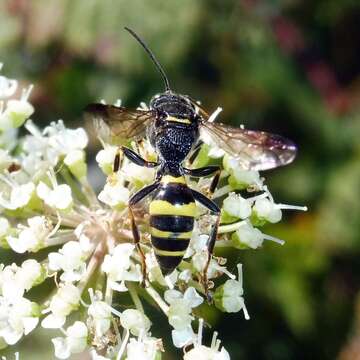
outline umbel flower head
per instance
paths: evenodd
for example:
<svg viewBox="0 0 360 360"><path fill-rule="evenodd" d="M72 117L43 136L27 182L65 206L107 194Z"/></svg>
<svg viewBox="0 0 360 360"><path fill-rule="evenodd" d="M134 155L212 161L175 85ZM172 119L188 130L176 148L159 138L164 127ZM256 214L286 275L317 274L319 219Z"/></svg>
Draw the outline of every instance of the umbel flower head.
<svg viewBox="0 0 360 360"><path fill-rule="evenodd" d="M29 118L35 110L29 101L31 86L23 91L19 100L13 98L18 86L16 81L0 75L0 246L6 251L22 254L23 262L0 265L0 348L13 346L39 326L52 332L55 358L66 359L75 353L89 352L93 359L159 360L163 351L162 340L152 336L152 319L144 312L144 302L154 303L168 320L174 346L187 349L183 359L230 359L229 354L214 337L210 348L201 344L203 320L196 317L194 310L207 301L204 288L199 281L207 261L207 243L212 219L201 206L197 208L197 222L187 251L182 262L171 275L163 277L149 240L149 225L146 204L135 207L134 215L142 236L141 248L146 257L147 273L146 286L142 289L141 259L133 241L127 205L130 195L154 180L154 170L141 168L124 159L118 172L113 173L112 168L118 148L102 141L103 148L96 156L96 162L107 178L102 190L97 194L88 181L86 151L88 136L83 128L68 129L60 119L41 130ZM223 165L221 185L213 197L222 207L222 217L218 240L215 247L226 247L238 249L257 249L267 240L284 243L262 232L259 228L266 223L280 222L283 209L306 210L300 207L276 204L258 172L242 170L238 162L207 144L200 151L201 162L206 163L213 158ZM214 257L209 261L208 278L217 282L212 282L213 306L224 312L243 312L245 319L250 319L245 305L241 263L235 275L226 268L226 259ZM45 281L53 284L53 290L43 302L36 302L32 290ZM157 156L145 138L140 150L142 156L150 161ZM210 179L188 180L192 188L205 193ZM16 129L23 125L28 133L18 138ZM138 146L130 140L128 146ZM199 324L197 335L193 328ZM256 188L257 194L248 193Z"/></svg>

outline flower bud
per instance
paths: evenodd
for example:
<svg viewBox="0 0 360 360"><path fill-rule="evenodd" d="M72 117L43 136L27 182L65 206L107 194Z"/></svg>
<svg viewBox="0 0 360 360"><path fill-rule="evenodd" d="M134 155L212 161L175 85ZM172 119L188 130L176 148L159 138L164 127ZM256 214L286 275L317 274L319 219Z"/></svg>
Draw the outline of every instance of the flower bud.
<svg viewBox="0 0 360 360"><path fill-rule="evenodd" d="M184 360L230 360L230 357L227 351L223 348L219 351L215 349L210 348L203 345L198 345L184 355Z"/></svg>
<svg viewBox="0 0 360 360"><path fill-rule="evenodd" d="M12 99L7 102L7 106L4 112L0 116L0 129L3 131L7 130L11 128L17 128L23 125L24 122L33 114L34 110L33 106L25 99L18 100Z"/></svg>
<svg viewBox="0 0 360 360"><path fill-rule="evenodd" d="M239 219L244 219L248 218L251 214L251 203L242 197L240 194L230 193L228 197L224 200L223 205L223 212L226 217L226 215L230 218L235 220L229 221L230 222L234 222L232 221Z"/></svg>
<svg viewBox="0 0 360 360"><path fill-rule="evenodd" d="M269 221L267 222L275 223L280 221L282 217L282 212L280 208L276 207L276 206L270 199L266 198L256 199L253 209L253 212L252 217L256 223L264 221Z"/></svg>
<svg viewBox="0 0 360 360"><path fill-rule="evenodd" d="M21 283L25 290L29 290L33 287L43 282L46 278L46 271L45 267L33 259L29 259L24 261L19 269L16 274L16 280Z"/></svg>
<svg viewBox="0 0 360 360"><path fill-rule="evenodd" d="M70 186L66 184L57 185L52 189L47 186L44 182L40 182L36 189L37 195L49 206L68 213L71 209L73 204L72 194Z"/></svg>
<svg viewBox="0 0 360 360"><path fill-rule="evenodd" d="M155 170L154 168L150 168L142 167L137 165L132 162L126 162L124 166L122 167L122 171L125 177L125 179L134 184L136 188L142 188L144 185L152 183L154 180L155 174Z"/></svg>
<svg viewBox="0 0 360 360"><path fill-rule="evenodd" d="M86 326L83 322L77 321L72 325L67 328L66 333L66 337L64 338L60 337L52 339L54 345L55 351L55 356L59 359L65 359L69 358L73 354L80 353L86 348L87 342L88 330Z"/></svg>
<svg viewBox="0 0 360 360"><path fill-rule="evenodd" d="M247 188L251 186L255 186L261 189L263 181L260 177L259 171L244 170L238 160L229 156L230 155L225 155L223 161L223 165L226 171L230 172L230 176L228 181L230 186L235 190L242 190Z"/></svg>
<svg viewBox="0 0 360 360"><path fill-rule="evenodd" d="M4 76L0 76L0 100L3 99L8 98L15 94L17 87L18 84L16 80L10 79ZM0 71L2 67L2 63L0 63Z"/></svg>
<svg viewBox="0 0 360 360"><path fill-rule="evenodd" d="M110 175L113 171L113 168L115 157L118 151L118 147L116 146L106 146L104 149L100 150L96 156L96 160L102 170L106 175Z"/></svg>
<svg viewBox="0 0 360 360"><path fill-rule="evenodd" d="M109 305L102 301L95 301L89 306L88 310L88 314L93 318L93 322L95 329L96 336L100 337L101 336L105 334L109 329L111 325L111 309Z"/></svg>
<svg viewBox="0 0 360 360"><path fill-rule="evenodd" d="M49 308L52 313L45 318L42 322L42 326L45 328L60 328L65 322L67 316L74 310L78 307L80 300L80 293L77 287L71 284L65 284L64 286L60 287L56 293L51 300Z"/></svg>
<svg viewBox="0 0 360 360"><path fill-rule="evenodd" d="M233 246L239 249L249 248L256 249L262 245L264 237L261 231L255 228L248 222L244 222L241 227L232 234L231 239Z"/></svg>
<svg viewBox="0 0 360 360"><path fill-rule="evenodd" d="M244 306L243 291L242 285L238 281L230 279L228 280L222 285L217 288L214 295L214 300L216 307L225 312L237 312L241 310Z"/></svg>
<svg viewBox="0 0 360 360"><path fill-rule="evenodd" d="M115 209L119 210L123 210L127 205L130 196L130 192L128 188L124 187L121 182L115 181L108 181L105 185L103 190L99 193L98 198L99 200Z"/></svg>
<svg viewBox="0 0 360 360"><path fill-rule="evenodd" d="M137 339L131 338L127 346L127 355L126 360L161 360L161 353L160 351L162 346L160 341L156 339L149 338L141 339Z"/></svg>
<svg viewBox="0 0 360 360"><path fill-rule="evenodd" d="M172 325L175 330L182 330L186 328L190 325L192 320L192 316L190 315L191 311L191 308L186 300L182 299L178 299L174 301L170 304L168 315L169 324Z"/></svg>
<svg viewBox="0 0 360 360"><path fill-rule="evenodd" d="M133 335L138 336L141 332L146 333L150 330L151 323L147 316L139 311L139 310L132 309L128 309L121 313L120 318L121 324L124 328L129 330Z"/></svg>
<svg viewBox="0 0 360 360"><path fill-rule="evenodd" d="M87 173L87 165L85 159L85 152L82 150L74 150L69 153L65 156L64 162L68 167L71 172L76 178L80 180L85 177L86 177Z"/></svg>

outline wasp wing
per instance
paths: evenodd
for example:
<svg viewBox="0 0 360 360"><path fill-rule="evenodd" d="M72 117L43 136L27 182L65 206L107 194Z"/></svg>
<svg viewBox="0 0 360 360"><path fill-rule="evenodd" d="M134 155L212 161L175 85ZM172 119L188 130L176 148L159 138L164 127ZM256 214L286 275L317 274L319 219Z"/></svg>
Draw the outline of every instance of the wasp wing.
<svg viewBox="0 0 360 360"><path fill-rule="evenodd" d="M222 149L230 155L238 159L243 168L249 170L265 170L288 164L294 160L297 151L296 146L293 142L281 136L261 131L256 131L232 127L219 123L215 123L203 121L201 127L202 136L205 142L210 138L210 142L214 142Z"/></svg>
<svg viewBox="0 0 360 360"><path fill-rule="evenodd" d="M87 106L84 111L86 118L90 118L94 121L96 130L100 136L102 135L106 137L113 137L127 140L131 138L138 138L144 135L147 125L152 121L156 119L156 112L153 110L130 110L124 107L111 105L107 105L99 103L95 103Z"/></svg>

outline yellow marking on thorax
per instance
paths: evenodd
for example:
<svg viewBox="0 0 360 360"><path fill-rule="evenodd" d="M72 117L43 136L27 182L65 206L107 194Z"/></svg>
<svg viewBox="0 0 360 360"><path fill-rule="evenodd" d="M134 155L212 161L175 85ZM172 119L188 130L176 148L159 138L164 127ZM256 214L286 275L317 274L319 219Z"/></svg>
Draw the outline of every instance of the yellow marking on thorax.
<svg viewBox="0 0 360 360"><path fill-rule="evenodd" d="M191 238L192 234L192 231L186 232L176 232L178 233L167 231L162 231L157 229L153 227L151 227L150 230L151 235L156 237L163 238L174 238L182 240L183 239L187 239Z"/></svg>
<svg viewBox="0 0 360 360"><path fill-rule="evenodd" d="M183 256L185 254L186 250L182 251L173 251L161 250L154 247L153 247L155 254L162 256Z"/></svg>
<svg viewBox="0 0 360 360"><path fill-rule="evenodd" d="M178 118L171 116L167 116L166 120L168 121L181 123L190 124L191 124L191 121L188 119L184 119Z"/></svg>
<svg viewBox="0 0 360 360"><path fill-rule="evenodd" d="M194 201L190 203L181 205L179 204L174 205L167 201L163 200L154 200L150 203L149 210L150 215L161 215L188 216L195 217L196 213L196 205Z"/></svg>
<svg viewBox="0 0 360 360"><path fill-rule="evenodd" d="M174 177L170 175L164 175L161 179L161 183L165 184L172 183L177 183L186 184L186 181L184 176Z"/></svg>

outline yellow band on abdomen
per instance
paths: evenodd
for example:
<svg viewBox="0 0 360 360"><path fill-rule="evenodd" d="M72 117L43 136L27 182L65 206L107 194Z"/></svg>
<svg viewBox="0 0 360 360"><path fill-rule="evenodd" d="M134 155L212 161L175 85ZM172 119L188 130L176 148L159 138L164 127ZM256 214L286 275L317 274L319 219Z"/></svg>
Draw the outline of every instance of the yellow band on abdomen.
<svg viewBox="0 0 360 360"><path fill-rule="evenodd" d="M150 215L167 215L182 216L186 216L195 217L196 213L196 206L195 201L187 204L181 204L183 205L178 204L174 205L167 201L163 200L154 200L150 203L149 210Z"/></svg>
<svg viewBox="0 0 360 360"><path fill-rule="evenodd" d="M181 232L175 233L177 232L163 231L159 230L153 227L151 227L150 230L150 234L153 236L161 238L167 238L186 239L190 239L192 235L192 231L186 232Z"/></svg>
<svg viewBox="0 0 360 360"><path fill-rule="evenodd" d="M175 251L161 250L154 247L153 248L156 255L165 256L175 256L173 257L179 256L183 256L185 254L186 250L184 251Z"/></svg>

